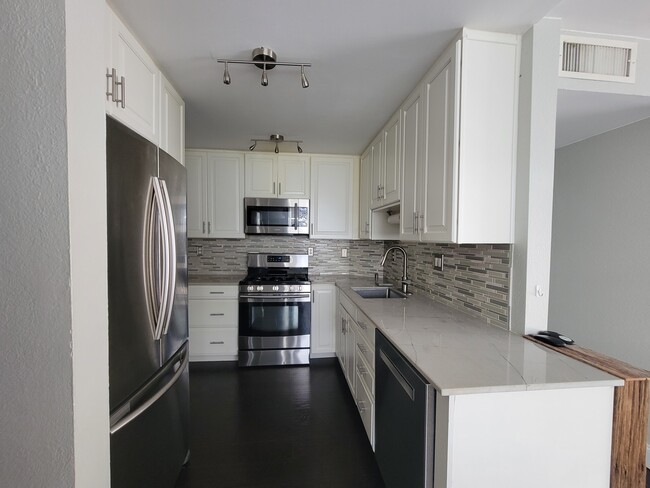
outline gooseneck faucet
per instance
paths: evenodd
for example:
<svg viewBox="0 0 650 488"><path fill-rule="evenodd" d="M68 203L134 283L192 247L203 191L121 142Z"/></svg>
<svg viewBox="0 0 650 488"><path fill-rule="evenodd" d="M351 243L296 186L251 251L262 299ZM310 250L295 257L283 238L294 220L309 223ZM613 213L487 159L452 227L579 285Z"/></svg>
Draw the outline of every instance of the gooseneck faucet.
<svg viewBox="0 0 650 488"><path fill-rule="evenodd" d="M399 251L403 254L403 272L401 281L402 285L401 288L403 293L410 294L408 290L408 286L412 283L407 276L407 272L408 258L405 249L399 246L390 246L385 252L381 260L380 265L383 266L385 262L390 251L394 250Z"/></svg>

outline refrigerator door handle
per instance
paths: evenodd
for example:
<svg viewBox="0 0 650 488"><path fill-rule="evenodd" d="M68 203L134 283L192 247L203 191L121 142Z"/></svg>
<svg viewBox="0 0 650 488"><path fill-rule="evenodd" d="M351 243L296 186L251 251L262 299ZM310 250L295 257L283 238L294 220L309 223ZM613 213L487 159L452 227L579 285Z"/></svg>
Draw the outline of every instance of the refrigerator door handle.
<svg viewBox="0 0 650 488"><path fill-rule="evenodd" d="M164 180L160 179L164 206L163 212L166 216L167 228L167 232L165 237L167 241L167 270L168 274L167 279L167 306L166 315L163 319L161 330L161 336L167 334L171 320L173 309L173 304L176 288L176 275L177 261L175 237L175 229L171 202L166 184Z"/></svg>
<svg viewBox="0 0 650 488"><path fill-rule="evenodd" d="M170 272L169 267L170 263L169 256L169 239L168 220L166 216L166 206L160 178L152 177L153 184L154 208L157 213L159 227L155 226L152 230L156 236L160 239L162 272L159 274L160 278L160 301L156 316L156 323L154 335L154 339L158 340L161 338L166 318L169 312L169 286L170 282L169 275ZM154 263L154 266L159 263ZM151 272L154 272L152 268Z"/></svg>
<svg viewBox="0 0 650 488"><path fill-rule="evenodd" d="M174 375L159 389L150 397L132 411L129 403L117 409L110 419L110 434L114 434L134 420L148 409L166 393L179 379L185 370L189 362L188 344L185 344L175 361L170 361L168 365L149 381L142 389L146 389L148 385L152 383L178 365Z"/></svg>

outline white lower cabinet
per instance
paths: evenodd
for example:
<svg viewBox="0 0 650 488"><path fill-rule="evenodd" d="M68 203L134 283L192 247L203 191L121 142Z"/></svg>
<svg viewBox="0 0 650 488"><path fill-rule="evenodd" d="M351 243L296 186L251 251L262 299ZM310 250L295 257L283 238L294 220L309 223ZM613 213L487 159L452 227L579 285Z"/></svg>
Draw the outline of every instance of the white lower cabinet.
<svg viewBox="0 0 650 488"><path fill-rule="evenodd" d="M345 295L339 292L338 318L336 332L337 342L336 353L349 386L367 434L369 440L374 450L375 414L374 392L375 388L374 355L374 342L375 326Z"/></svg>
<svg viewBox="0 0 650 488"><path fill-rule="evenodd" d="M311 328L311 346L310 357L314 358L331 357L335 355L335 332L336 298L336 289L334 284L313 284L312 289Z"/></svg>
<svg viewBox="0 0 650 488"><path fill-rule="evenodd" d="M238 292L237 285L190 285L188 296L188 309L190 344L190 361L212 361L233 360L237 358L238 350Z"/></svg>

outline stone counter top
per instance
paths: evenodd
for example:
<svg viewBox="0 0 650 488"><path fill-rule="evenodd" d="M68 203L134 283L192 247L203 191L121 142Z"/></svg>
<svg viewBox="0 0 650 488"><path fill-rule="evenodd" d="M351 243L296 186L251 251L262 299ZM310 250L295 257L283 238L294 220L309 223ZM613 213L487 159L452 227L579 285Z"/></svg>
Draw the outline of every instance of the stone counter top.
<svg viewBox="0 0 650 488"><path fill-rule="evenodd" d="M444 396L466 394L623 385L623 381L592 367L525 339L520 335L503 330L426 297L414 295L406 299L364 299L351 289L357 286L374 286L374 279L349 276L320 275L317 281L310 277L316 283L335 283L341 292L345 294Z"/></svg>
<svg viewBox="0 0 650 488"><path fill-rule="evenodd" d="M238 285L241 280L245 277L245 274L231 275L199 275L190 273L188 277L188 285Z"/></svg>

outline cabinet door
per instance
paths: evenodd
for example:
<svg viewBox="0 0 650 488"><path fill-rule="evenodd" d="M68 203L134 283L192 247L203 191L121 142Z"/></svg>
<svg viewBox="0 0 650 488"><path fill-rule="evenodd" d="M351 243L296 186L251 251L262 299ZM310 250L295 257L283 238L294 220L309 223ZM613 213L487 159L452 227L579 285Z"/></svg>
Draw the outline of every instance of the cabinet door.
<svg viewBox="0 0 650 488"><path fill-rule="evenodd" d="M353 157L345 156L313 156L311 167L311 191L312 195L310 213L311 222L310 233L310 238L337 239L353 239L353 216L357 209L355 202L356 193L354 189L358 184L358 164Z"/></svg>
<svg viewBox="0 0 650 488"><path fill-rule="evenodd" d="M182 164L185 164L184 159L185 147L185 104L180 96L166 78L161 74L160 120L160 148L164 150Z"/></svg>
<svg viewBox="0 0 650 488"><path fill-rule="evenodd" d="M384 160L383 143L383 138L381 133L371 145L372 151L372 164L370 192L371 192L371 208L373 209L379 207L383 204L383 164Z"/></svg>
<svg viewBox="0 0 650 488"><path fill-rule="evenodd" d="M243 209L244 177L244 158L242 153L232 152L208 152L208 182L209 186L208 197L208 237L217 238L244 238L243 226L244 222Z"/></svg>
<svg viewBox="0 0 650 488"><path fill-rule="evenodd" d="M293 155L279 155L277 159L277 175L278 189L277 193L279 198L309 198L310 174L310 160L309 156Z"/></svg>
<svg viewBox="0 0 650 488"><path fill-rule="evenodd" d="M124 77L124 85L118 87L118 98L124 101L124 108L121 103L116 103L111 114L117 119L154 143L159 144L159 70L152 59L124 24L111 11L112 65L107 68L116 68L118 80Z"/></svg>
<svg viewBox="0 0 650 488"><path fill-rule="evenodd" d="M359 235L361 239L370 239L371 232L370 225L371 220L370 215L370 191L372 171L372 158L371 160L372 151L370 147L362 156L360 164L360 186L359 209Z"/></svg>
<svg viewBox="0 0 650 488"><path fill-rule="evenodd" d="M402 155L402 184L401 199L400 240L407 241L418 241L419 237L416 231L418 187L418 173L417 169L419 164L421 136L421 117L422 107L420 89L416 89L406 101L400 110L401 114L402 145L401 149Z"/></svg>
<svg viewBox="0 0 650 488"><path fill-rule="evenodd" d="M417 177L423 185L423 191L420 200L420 236L422 241L451 242L455 234L453 186L454 172L454 150L453 146L455 122L454 118L455 96L455 50L451 50L446 58L431 71L424 81L423 94L425 125L425 142L423 146L423 172L419 172Z"/></svg>
<svg viewBox="0 0 650 488"><path fill-rule="evenodd" d="M208 223L207 210L207 153L199 151L187 151L185 156L187 175L187 236L190 238L196 238L207 237L207 227Z"/></svg>
<svg viewBox="0 0 650 488"><path fill-rule="evenodd" d="M277 157L272 154L246 154L245 161L245 197L273 198L277 196Z"/></svg>
<svg viewBox="0 0 650 488"><path fill-rule="evenodd" d="M318 284L313 286L312 304L311 339L311 357L331 357L335 352L335 313L336 309L335 294L335 286L330 284Z"/></svg>
<svg viewBox="0 0 650 488"><path fill-rule="evenodd" d="M400 153L399 149L400 141L400 115L399 110L391 119L383 131L384 156L382 192L383 199L383 205L399 202L400 198L400 182L401 176Z"/></svg>

